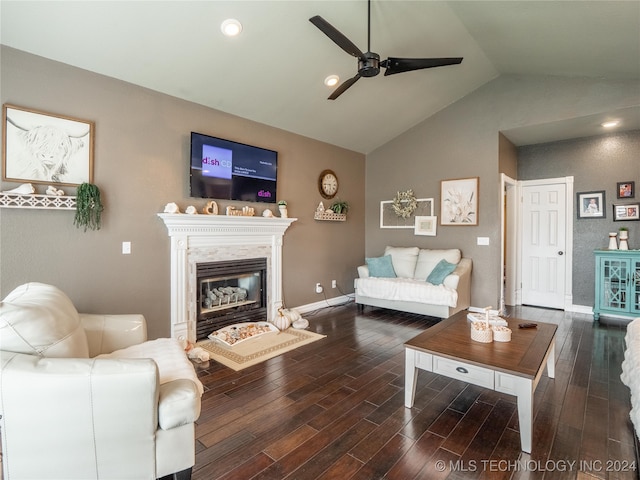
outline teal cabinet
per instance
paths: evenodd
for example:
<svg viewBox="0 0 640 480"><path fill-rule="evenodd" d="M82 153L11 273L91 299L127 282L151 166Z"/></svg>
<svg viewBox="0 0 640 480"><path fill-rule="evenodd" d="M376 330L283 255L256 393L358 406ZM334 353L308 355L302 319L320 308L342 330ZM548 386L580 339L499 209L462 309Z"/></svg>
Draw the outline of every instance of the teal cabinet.
<svg viewBox="0 0 640 480"><path fill-rule="evenodd" d="M633 317L640 317L640 250L595 250L595 295L594 320L598 320L601 314L612 314Z"/></svg>

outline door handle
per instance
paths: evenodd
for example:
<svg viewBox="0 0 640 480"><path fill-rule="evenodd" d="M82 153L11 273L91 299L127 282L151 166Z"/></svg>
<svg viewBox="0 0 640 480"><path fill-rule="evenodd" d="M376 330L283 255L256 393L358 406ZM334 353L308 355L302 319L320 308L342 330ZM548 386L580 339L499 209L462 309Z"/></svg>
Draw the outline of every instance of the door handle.
<svg viewBox="0 0 640 480"><path fill-rule="evenodd" d="M558 254L559 255L561 256L565 253L563 251L559 251Z"/></svg>

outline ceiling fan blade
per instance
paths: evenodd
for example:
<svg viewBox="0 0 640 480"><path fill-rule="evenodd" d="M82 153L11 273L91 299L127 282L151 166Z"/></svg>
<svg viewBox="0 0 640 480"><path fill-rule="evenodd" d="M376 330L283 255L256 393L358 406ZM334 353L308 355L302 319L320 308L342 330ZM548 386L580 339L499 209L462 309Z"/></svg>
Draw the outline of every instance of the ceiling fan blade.
<svg viewBox="0 0 640 480"><path fill-rule="evenodd" d="M330 100L334 100L337 98L355 83L361 76L359 73L342 83L328 98Z"/></svg>
<svg viewBox="0 0 640 480"><path fill-rule="evenodd" d="M338 30L320 16L318 15L308 19L313 24L332 40L336 44L349 54L355 57L361 58L365 57L363 53L360 49Z"/></svg>
<svg viewBox="0 0 640 480"><path fill-rule="evenodd" d="M384 76L416 70L430 68L459 64L463 61L463 57L445 58L394 58L390 57L379 64L386 69Z"/></svg>

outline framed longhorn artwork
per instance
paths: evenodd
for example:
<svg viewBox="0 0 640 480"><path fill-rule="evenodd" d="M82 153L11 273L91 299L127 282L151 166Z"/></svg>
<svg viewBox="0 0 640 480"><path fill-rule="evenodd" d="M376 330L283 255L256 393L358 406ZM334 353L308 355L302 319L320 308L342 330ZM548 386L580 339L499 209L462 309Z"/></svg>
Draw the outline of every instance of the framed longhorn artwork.
<svg viewBox="0 0 640 480"><path fill-rule="evenodd" d="M73 186L93 182L93 154L94 122L38 111L12 105L4 104L3 109L3 180L27 183L37 183L51 185L68 185Z"/></svg>

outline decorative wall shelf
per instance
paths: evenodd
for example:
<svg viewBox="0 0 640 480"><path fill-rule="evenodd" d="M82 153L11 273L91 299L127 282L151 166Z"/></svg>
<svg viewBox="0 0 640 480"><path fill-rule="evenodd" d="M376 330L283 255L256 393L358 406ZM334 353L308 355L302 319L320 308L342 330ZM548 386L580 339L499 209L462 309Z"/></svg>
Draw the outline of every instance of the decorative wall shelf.
<svg viewBox="0 0 640 480"><path fill-rule="evenodd" d="M325 210L324 212L320 212L316 211L314 214L314 219L322 221L346 221L346 214L337 214L329 210Z"/></svg>
<svg viewBox="0 0 640 480"><path fill-rule="evenodd" d="M41 194L23 194L0 192L0 208L19 208L42 209L72 210L76 209L76 196L61 196Z"/></svg>

